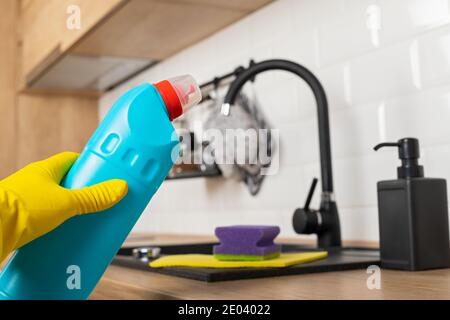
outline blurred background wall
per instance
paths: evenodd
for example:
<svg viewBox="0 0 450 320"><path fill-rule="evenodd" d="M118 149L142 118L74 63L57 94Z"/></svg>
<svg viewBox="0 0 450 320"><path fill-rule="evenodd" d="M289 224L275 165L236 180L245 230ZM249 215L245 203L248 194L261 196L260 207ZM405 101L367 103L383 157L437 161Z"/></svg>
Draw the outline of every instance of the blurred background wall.
<svg viewBox="0 0 450 320"><path fill-rule="evenodd" d="M371 151L376 143L413 135L421 140L426 175L450 179L450 170L446 164L450 162L450 79L450 25L449 0L278 0L162 62L100 98L95 95L65 92L50 93L26 90L26 75L30 76L36 67L46 66L46 58L60 45L62 57L87 32L100 23L106 15L112 14L123 1L109 0L98 2L87 0L1 0L0 35L0 147L0 179L29 163L65 150L80 151L102 117L118 96L132 86L142 82L152 82L178 74L191 73L202 83L229 71L240 65L247 65L251 57L257 61L272 58L290 59L308 67L321 79L329 98L336 196L341 214L344 239L377 240L376 181L395 177L397 162L395 150ZM234 223L279 224L285 236L295 235L290 224L293 210L303 204L311 179L319 174L317 134L314 101L307 87L291 75L274 72L259 76L253 88L273 127L280 130L280 169L278 174L268 177L258 197L251 197L243 184L224 179L172 181L165 182L134 230L211 234L215 226ZM82 6L85 28L74 32L65 28L66 8L71 2ZM203 106L187 115L189 126L202 119Z"/></svg>
<svg viewBox="0 0 450 320"><path fill-rule="evenodd" d="M376 181L396 177L397 155L395 150L386 150L376 153L371 149L376 143L413 135L421 140L426 175L450 178L450 118L450 29L449 0L279 0L169 59L104 96L100 101L100 115L104 114L117 97L130 87L142 82L150 82L183 73L191 73L201 82L230 71L239 65L246 65L251 57L259 61L271 58L285 58L301 63L315 72L322 81L329 98L336 197L340 210L344 239L378 240ZM292 210L303 204L312 176L319 176L317 132L314 103L311 94L306 86L290 75L275 72L262 75L256 80L255 89L261 106L281 135L281 161L279 174L267 178L258 197L251 197L243 184L221 179L209 180L200 179L166 182L147 209L134 231L177 232L211 234L215 226L240 223L265 224L279 224L283 235L294 235L291 225Z"/></svg>

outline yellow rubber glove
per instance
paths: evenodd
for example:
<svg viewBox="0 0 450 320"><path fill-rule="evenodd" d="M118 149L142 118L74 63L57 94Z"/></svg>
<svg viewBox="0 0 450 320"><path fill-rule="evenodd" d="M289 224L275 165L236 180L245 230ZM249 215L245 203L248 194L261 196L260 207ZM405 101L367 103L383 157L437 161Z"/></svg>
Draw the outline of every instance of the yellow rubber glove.
<svg viewBox="0 0 450 320"><path fill-rule="evenodd" d="M0 262L12 251L49 232L74 215L100 211L111 207L123 198L128 190L127 182L120 180L112 180L81 189L71 190L63 188L59 184L79 155L73 152L64 152L47 159L33 163L8 177L0 182Z"/></svg>

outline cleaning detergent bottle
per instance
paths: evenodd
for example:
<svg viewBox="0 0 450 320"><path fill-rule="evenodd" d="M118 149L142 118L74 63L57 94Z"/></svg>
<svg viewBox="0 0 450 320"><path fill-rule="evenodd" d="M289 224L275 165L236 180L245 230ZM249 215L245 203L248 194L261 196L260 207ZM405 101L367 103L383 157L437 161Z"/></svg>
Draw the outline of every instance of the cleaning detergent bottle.
<svg viewBox="0 0 450 320"><path fill-rule="evenodd" d="M111 179L122 179L128 181L128 193L118 204L104 212L78 216L70 219L51 232L35 240L18 250L5 267L0 276L0 298L7 299L87 299L141 214L177 159L179 141L171 121L201 100L201 92L192 76L185 75L160 82L154 85L143 84L128 91L113 106L91 138L63 181L63 186L72 189L82 188Z"/></svg>

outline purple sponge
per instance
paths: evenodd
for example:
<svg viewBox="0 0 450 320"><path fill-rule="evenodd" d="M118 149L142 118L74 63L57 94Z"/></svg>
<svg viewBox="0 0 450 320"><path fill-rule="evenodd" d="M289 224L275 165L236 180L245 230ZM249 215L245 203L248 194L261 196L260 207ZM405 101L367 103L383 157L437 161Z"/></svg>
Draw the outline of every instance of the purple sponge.
<svg viewBox="0 0 450 320"><path fill-rule="evenodd" d="M267 256L272 256L278 254L281 250L281 246L273 243L273 241L280 232L280 228L277 226L263 226L241 225L235 225L237 226L218 227L214 230L221 243L213 248L214 255L231 255L254 256L258 256L262 257Z"/></svg>

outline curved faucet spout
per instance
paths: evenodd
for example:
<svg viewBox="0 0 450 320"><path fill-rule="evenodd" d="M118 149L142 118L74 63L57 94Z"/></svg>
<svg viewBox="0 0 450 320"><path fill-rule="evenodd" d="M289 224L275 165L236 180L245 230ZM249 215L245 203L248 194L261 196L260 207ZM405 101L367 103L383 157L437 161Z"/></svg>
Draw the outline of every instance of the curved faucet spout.
<svg viewBox="0 0 450 320"><path fill-rule="evenodd" d="M333 218L324 220L330 221L329 226L323 225L317 228L316 232L319 237L319 246L341 246L340 225L337 213L337 208L333 198L333 181L331 151L328 104L325 92L323 87L315 75L306 68L301 65L291 61L278 59L273 59L251 64L248 68L240 72L230 86L223 102L225 106L232 106L238 94L247 81L254 79L257 74L272 70L282 70L293 73L300 77L308 84L312 91L316 100L317 108L319 139L320 158L322 187L321 214L327 218Z"/></svg>

